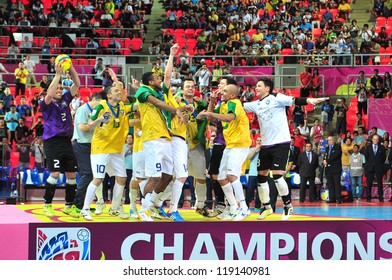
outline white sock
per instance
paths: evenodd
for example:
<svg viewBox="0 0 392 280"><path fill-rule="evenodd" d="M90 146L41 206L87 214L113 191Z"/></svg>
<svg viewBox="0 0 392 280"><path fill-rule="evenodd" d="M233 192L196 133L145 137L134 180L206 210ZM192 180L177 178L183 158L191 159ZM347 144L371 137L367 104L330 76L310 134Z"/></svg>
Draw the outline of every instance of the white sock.
<svg viewBox="0 0 392 280"><path fill-rule="evenodd" d="M142 212L146 210L151 206L150 203L151 193L147 193L143 199L141 201L141 206L142 204L141 211Z"/></svg>
<svg viewBox="0 0 392 280"><path fill-rule="evenodd" d="M112 201L111 206L112 209L117 210L118 208L122 203L122 199L124 191L124 185L121 185L116 182L113 188L113 197Z"/></svg>
<svg viewBox="0 0 392 280"><path fill-rule="evenodd" d="M159 207L161 207L166 200L171 196L172 188L172 183L170 183L165 189L164 191L157 194L157 196L154 201L154 206Z"/></svg>
<svg viewBox="0 0 392 280"><path fill-rule="evenodd" d="M204 183L198 183L196 180L195 184L195 188L196 200L197 201L196 205L196 209L199 209L204 207L206 199L206 193L207 189L206 188L206 184Z"/></svg>
<svg viewBox="0 0 392 280"><path fill-rule="evenodd" d="M259 183L258 186L258 191L260 200L263 204L271 202L270 201L269 190L269 186L268 182L264 182L266 183Z"/></svg>
<svg viewBox="0 0 392 280"><path fill-rule="evenodd" d="M138 194L138 189L132 189L131 187L129 194L130 199L130 203L131 205L135 205L136 203L137 196Z"/></svg>
<svg viewBox="0 0 392 280"><path fill-rule="evenodd" d="M240 203L240 207L244 209L246 209L248 208L246 203L244 193L242 184L239 179L238 179L231 183L231 184L233 187L235 195L236 200Z"/></svg>
<svg viewBox="0 0 392 280"><path fill-rule="evenodd" d="M142 180L139 184L139 187L141 194L144 194L144 189L148 181L148 179L146 179Z"/></svg>
<svg viewBox="0 0 392 280"><path fill-rule="evenodd" d="M102 192L103 187L102 183L96 188L95 195L97 197L97 201L103 203L104 203L103 196L103 190Z"/></svg>
<svg viewBox="0 0 392 280"><path fill-rule="evenodd" d="M154 190L151 194L149 201L147 202L149 206L153 206L154 204L154 202L158 194L157 194Z"/></svg>
<svg viewBox="0 0 392 280"><path fill-rule="evenodd" d="M236 204L236 200L234 194L232 185L229 183L223 186L222 185L222 189L228 202L230 206L235 206Z"/></svg>
<svg viewBox="0 0 392 280"><path fill-rule="evenodd" d="M178 209L178 204L181 196L182 190L184 184L181 182L177 180L173 183L172 196L170 203L169 213L172 213L177 211Z"/></svg>
<svg viewBox="0 0 392 280"><path fill-rule="evenodd" d="M89 210L90 208L90 206L94 198L97 187L96 185L91 182L88 186L86 193L85 199L84 201L83 210Z"/></svg>

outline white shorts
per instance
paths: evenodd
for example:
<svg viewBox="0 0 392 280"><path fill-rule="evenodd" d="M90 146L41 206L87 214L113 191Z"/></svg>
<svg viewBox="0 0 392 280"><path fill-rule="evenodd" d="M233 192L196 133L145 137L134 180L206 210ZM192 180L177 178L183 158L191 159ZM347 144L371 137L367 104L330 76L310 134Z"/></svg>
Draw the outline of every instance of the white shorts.
<svg viewBox="0 0 392 280"><path fill-rule="evenodd" d="M145 178L145 161L144 152L145 151L141 150L137 152L134 152L132 155L132 161L133 173L132 180L136 181L138 177L139 178Z"/></svg>
<svg viewBox="0 0 392 280"><path fill-rule="evenodd" d="M160 138L153 140L147 141L143 143L143 148L145 160L145 176L149 178L152 177L161 177L162 173L173 175L173 161L172 154L171 141L169 141L164 138Z"/></svg>
<svg viewBox="0 0 392 280"><path fill-rule="evenodd" d="M174 136L173 135L171 144L172 144L173 163L174 169L174 175L178 178L187 178L188 176L188 147L186 141L178 137Z"/></svg>
<svg viewBox="0 0 392 280"><path fill-rule="evenodd" d="M249 148L226 148L223 153L223 154L219 169L218 180L226 179L228 175L233 175L239 178L240 178L242 171L242 167L246 159L248 154Z"/></svg>
<svg viewBox="0 0 392 280"><path fill-rule="evenodd" d="M91 161L91 165L93 176L94 178L103 179L105 178L105 173L108 173L109 176L127 177L125 166L124 155L121 153L116 153L112 154L90 154Z"/></svg>
<svg viewBox="0 0 392 280"><path fill-rule="evenodd" d="M205 152L202 147L201 145L197 145L193 150L189 149L188 164L188 170L189 176L193 176L196 179L200 179L205 180L206 178L206 174L205 176L206 170L206 163Z"/></svg>

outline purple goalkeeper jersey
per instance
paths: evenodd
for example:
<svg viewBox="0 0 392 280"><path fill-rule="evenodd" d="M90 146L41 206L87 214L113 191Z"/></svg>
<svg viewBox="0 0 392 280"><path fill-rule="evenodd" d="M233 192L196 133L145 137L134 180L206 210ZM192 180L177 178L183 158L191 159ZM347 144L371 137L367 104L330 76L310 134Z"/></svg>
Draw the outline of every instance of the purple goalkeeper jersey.
<svg viewBox="0 0 392 280"><path fill-rule="evenodd" d="M44 126L43 141L57 136L66 137L72 137L73 133L73 123L70 109L69 105L73 98L69 90L63 94L61 99L57 102L53 100L47 105L44 100L40 104L44 121Z"/></svg>
<svg viewBox="0 0 392 280"><path fill-rule="evenodd" d="M219 120L217 120L216 123L216 136L214 140L214 143L217 143L222 145L226 145L226 143L223 135L223 131L222 122Z"/></svg>

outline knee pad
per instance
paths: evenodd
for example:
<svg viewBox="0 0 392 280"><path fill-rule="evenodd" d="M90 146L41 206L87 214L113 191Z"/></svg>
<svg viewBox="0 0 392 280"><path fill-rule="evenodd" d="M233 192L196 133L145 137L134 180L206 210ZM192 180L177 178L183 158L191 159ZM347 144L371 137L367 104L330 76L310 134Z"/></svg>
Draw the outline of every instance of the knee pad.
<svg viewBox="0 0 392 280"><path fill-rule="evenodd" d="M258 182L259 183L267 183L268 181L268 176L260 175L257 176Z"/></svg>
<svg viewBox="0 0 392 280"><path fill-rule="evenodd" d="M280 174L275 174L274 173L273 178L275 182L284 176Z"/></svg>

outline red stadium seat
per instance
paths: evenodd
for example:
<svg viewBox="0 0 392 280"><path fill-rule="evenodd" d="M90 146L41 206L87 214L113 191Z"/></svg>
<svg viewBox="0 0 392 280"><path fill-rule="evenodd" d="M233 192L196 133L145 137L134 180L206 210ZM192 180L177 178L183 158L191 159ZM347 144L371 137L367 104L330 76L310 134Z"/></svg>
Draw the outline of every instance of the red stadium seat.
<svg viewBox="0 0 392 280"><path fill-rule="evenodd" d="M138 51L142 49L142 39L140 38L135 38L131 39L131 49L134 51Z"/></svg>
<svg viewBox="0 0 392 280"><path fill-rule="evenodd" d="M386 25L387 23L387 18L385 17L379 17L377 18L376 19L376 26L378 26L382 27Z"/></svg>
<svg viewBox="0 0 392 280"><path fill-rule="evenodd" d="M185 38L185 30L183 29L175 29L174 32L174 36L176 39Z"/></svg>
<svg viewBox="0 0 392 280"><path fill-rule="evenodd" d="M385 53L388 54L392 54L392 47L388 47L385 49Z"/></svg>
<svg viewBox="0 0 392 280"><path fill-rule="evenodd" d="M312 34L314 38L316 38L320 37L322 33L322 29L320 28L313 28L312 30Z"/></svg>
<svg viewBox="0 0 392 280"><path fill-rule="evenodd" d="M187 39L191 39L195 38L195 30L193 29L186 29L185 32L185 38Z"/></svg>
<svg viewBox="0 0 392 280"><path fill-rule="evenodd" d="M391 60L389 56L385 56L387 57L381 57L380 60L380 64L383 65L387 65L389 64Z"/></svg>
<svg viewBox="0 0 392 280"><path fill-rule="evenodd" d="M293 54L293 50L290 48L285 48L281 50L282 55L292 55Z"/></svg>
<svg viewBox="0 0 392 280"><path fill-rule="evenodd" d="M80 97L86 96L89 97L91 96L91 89L89 88L79 88L79 93Z"/></svg>

